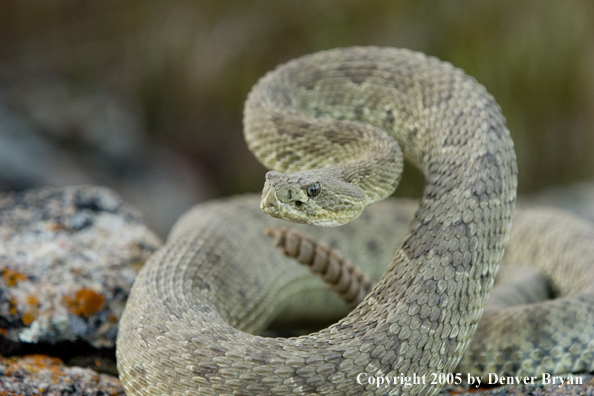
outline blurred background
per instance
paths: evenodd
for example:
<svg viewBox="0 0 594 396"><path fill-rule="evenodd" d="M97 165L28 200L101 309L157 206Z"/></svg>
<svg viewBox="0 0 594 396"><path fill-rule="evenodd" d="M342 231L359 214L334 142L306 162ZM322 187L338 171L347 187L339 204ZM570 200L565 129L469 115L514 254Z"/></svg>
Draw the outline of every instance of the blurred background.
<svg viewBox="0 0 594 396"><path fill-rule="evenodd" d="M472 0L400 0L371 2L357 0L244 1L237 0L163 1L2 0L0 7L0 191L21 190L37 186L91 183L109 186L145 213L154 230L164 236L175 219L193 204L219 196L261 190L265 171L247 150L242 137L242 105L249 90L259 77L280 63L303 54L339 46L370 45L405 47L434 55L461 68L487 87L502 107L516 145L519 163L519 189L535 201L547 203L562 199L568 205L594 211L594 36L594 3L590 0ZM419 196L423 187L420 174L408 172L398 195Z"/></svg>

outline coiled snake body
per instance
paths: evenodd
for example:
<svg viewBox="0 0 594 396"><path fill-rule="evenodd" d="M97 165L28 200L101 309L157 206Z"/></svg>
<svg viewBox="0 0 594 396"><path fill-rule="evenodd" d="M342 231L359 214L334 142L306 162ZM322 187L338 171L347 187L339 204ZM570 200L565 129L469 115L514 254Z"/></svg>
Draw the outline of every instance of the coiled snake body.
<svg viewBox="0 0 594 396"><path fill-rule="evenodd" d="M274 248L264 235L264 227L281 221L263 215L252 196L201 205L178 222L165 245L149 261L138 275L120 325L117 346L118 369L127 394L274 395L303 394L354 395L389 394L436 394L440 387L429 384L377 386L355 381L360 372L372 376L418 376L454 372L473 335L495 278L509 232L516 194L516 165L512 142L498 106L481 85L447 63L405 50L375 47L339 49L313 54L283 65L260 80L246 101L245 122L246 141L257 157L276 172L269 172L260 205L270 215L302 223L333 226L360 216L363 206L388 196L397 185L403 154L426 174L426 189L412 220L410 206L396 207L385 201L371 206L355 221L341 228L321 231L301 228L306 234L329 241L369 271L377 272L388 253L394 260L366 299L336 324L318 332L295 338L267 338L254 335L280 313L286 318L305 313L311 317L343 314L345 310L320 282ZM487 372L529 373L592 369L593 337L591 243L594 234L589 226L555 213L523 212L517 215L514 234L506 256L511 262L528 263L534 259L550 276L563 278L558 291L570 296L547 303L488 309L470 349L478 358L464 357L459 368L476 374ZM396 241L410 221L409 231L398 251ZM575 272L560 267L567 262L576 268ZM551 225L561 223L562 235Z"/></svg>

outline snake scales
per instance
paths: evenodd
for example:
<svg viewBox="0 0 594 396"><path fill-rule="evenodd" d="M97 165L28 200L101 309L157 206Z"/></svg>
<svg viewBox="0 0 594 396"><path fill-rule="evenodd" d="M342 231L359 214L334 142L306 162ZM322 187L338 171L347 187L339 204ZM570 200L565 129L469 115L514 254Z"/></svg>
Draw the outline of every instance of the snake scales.
<svg viewBox="0 0 594 396"><path fill-rule="evenodd" d="M383 48L348 48L317 53L282 65L259 81L248 96L244 118L247 144L263 163L276 171L268 173L261 204L270 215L330 226L358 216L365 205L389 195L397 185L402 162L401 153L424 172L427 185L416 213L410 205L395 205L389 200L371 205L358 219L340 228L323 230L297 225L307 235L328 241L377 279L391 257L393 261L366 299L338 323L318 332L295 338L267 338L254 335L274 319L289 321L302 314L313 320L345 314L345 307L321 281L280 253L264 235L266 225L279 226L282 221L263 215L253 195L202 204L184 216L173 229L166 244L148 261L138 276L121 320L117 346L118 369L127 394L273 395L302 394L354 395L389 394L436 394L440 386L427 385L379 387L355 382L359 373L390 376L441 373L462 370L476 374L488 372L522 374L592 370L594 347L593 281L594 231L590 225L557 212L523 211L516 213L505 261L537 266L557 281L555 293L565 296L549 302L486 309L468 352L463 356L478 324L508 238L516 194L516 165L512 142L498 106L482 86L451 65L412 51Z"/></svg>

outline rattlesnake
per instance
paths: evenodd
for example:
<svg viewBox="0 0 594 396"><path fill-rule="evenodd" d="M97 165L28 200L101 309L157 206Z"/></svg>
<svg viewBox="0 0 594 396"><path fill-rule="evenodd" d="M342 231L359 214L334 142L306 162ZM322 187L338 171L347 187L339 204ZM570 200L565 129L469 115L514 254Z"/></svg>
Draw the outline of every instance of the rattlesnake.
<svg viewBox="0 0 594 396"><path fill-rule="evenodd" d="M253 195L204 204L184 216L172 231L165 245L152 257L139 274L121 320L117 344L119 374L128 394L272 395L303 394L354 395L389 394L436 394L441 386L429 384L378 386L357 381L357 376L419 376L453 372L472 338L497 272L510 229L516 194L516 165L513 145L499 107L481 85L449 64L412 51L387 48L359 47L321 52L289 62L262 78L247 98L244 122L247 143L259 159L277 172L268 173L261 204L270 215L331 227L361 215L347 226L322 231L296 225L305 234L325 240L367 270L376 273L389 253L394 259L364 302L333 326L311 334L292 338L269 338L254 335L278 315L288 321L303 313L312 319L345 314L344 306L303 268L283 256L263 234L267 225L279 226L282 221L263 216ZM487 372L529 374L545 371L591 370L594 350L592 267L594 233L591 226L554 212L524 211L515 215L512 239L506 253L508 261L528 264L533 260L555 278L561 278L557 292L570 295L551 303L487 309L470 350L479 360L466 355L458 369L478 374ZM373 205L360 214L364 205L384 198L395 189L402 164L401 147L405 157L426 174L426 189L413 218L411 206L395 206L388 200ZM409 231L398 251L396 243L410 222Z"/></svg>

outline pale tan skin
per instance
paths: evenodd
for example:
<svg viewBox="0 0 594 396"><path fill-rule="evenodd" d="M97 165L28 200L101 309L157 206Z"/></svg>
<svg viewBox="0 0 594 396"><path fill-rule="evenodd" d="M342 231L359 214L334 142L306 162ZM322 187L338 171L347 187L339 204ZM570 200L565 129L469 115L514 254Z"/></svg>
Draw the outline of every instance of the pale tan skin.
<svg viewBox="0 0 594 396"><path fill-rule="evenodd" d="M306 172L295 175L268 174L261 205L270 215L331 227L362 215L354 222L324 235L356 263L380 268L386 251L395 255L385 274L361 304L337 324L307 336L285 339L253 336L282 311L285 318L304 310L314 319L341 305L338 299L316 300L316 296L327 296L322 282L281 254L264 235L266 225L279 225L280 220L264 218L253 199L245 198L204 205L185 216L173 230L166 245L145 265L135 284L121 322L117 349L120 377L128 394L282 395L295 394L361 395L382 394L437 394L439 386L427 384L410 387L394 386L380 389L356 382L356 374L383 375L429 375L454 371L474 332L493 283L509 232L516 193L516 166L513 145L498 106L480 85L450 65L403 49L355 48L323 52L291 62L260 80L246 101L245 132L249 147L266 166L283 173ZM364 206L387 197L396 187L402 165L401 148L404 155L426 173L427 187L403 244L399 249L394 233L382 232L387 228L403 229L407 223L406 212L379 202L361 213ZM528 257L525 243L516 250L519 257ZM585 348L591 338L582 337L577 345ZM307 192L315 183L321 188L315 195ZM521 348L527 344L527 338L517 338ZM317 230L305 233L322 238ZM585 324L592 328L591 312ZM300 297L300 304L290 300L292 296ZM543 352L559 347L551 344ZM486 364L501 365L497 359ZM465 363L470 371L477 365Z"/></svg>

